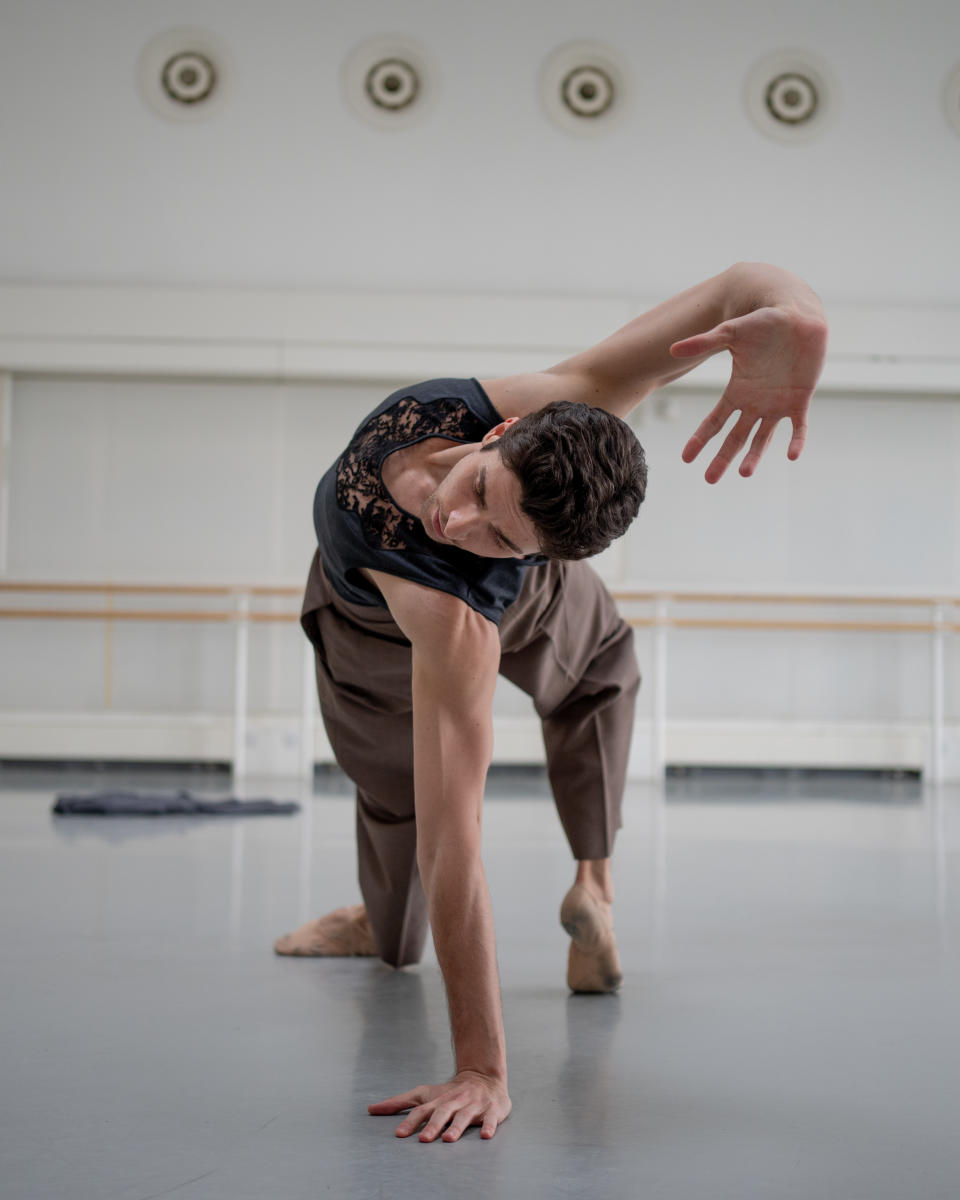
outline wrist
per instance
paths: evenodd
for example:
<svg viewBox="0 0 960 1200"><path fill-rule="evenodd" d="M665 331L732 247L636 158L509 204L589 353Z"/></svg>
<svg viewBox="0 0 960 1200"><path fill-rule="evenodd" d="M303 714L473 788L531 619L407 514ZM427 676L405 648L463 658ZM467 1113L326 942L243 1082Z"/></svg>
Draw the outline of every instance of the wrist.
<svg viewBox="0 0 960 1200"><path fill-rule="evenodd" d="M500 1065L487 1067L467 1066L457 1066L454 1078L480 1078L507 1089L507 1068L505 1060Z"/></svg>

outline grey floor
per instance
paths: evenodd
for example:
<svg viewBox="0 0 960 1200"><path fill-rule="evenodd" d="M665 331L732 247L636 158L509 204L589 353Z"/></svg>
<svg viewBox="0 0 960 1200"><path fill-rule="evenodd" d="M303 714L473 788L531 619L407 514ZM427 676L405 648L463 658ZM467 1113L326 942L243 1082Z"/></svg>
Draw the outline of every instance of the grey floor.
<svg viewBox="0 0 960 1200"><path fill-rule="evenodd" d="M954 1200L960 1193L960 789L924 790L909 782L690 778L631 790L616 859L617 919L626 983L617 997L571 997L564 987L565 938L555 913L573 872L551 807L538 778L493 781L485 818L485 855L497 921L514 1114L490 1143L473 1130L455 1146L394 1139L395 1119L366 1116L367 1103L448 1073L450 1057L441 980L432 955L414 971L395 973L373 961L281 960L270 952L273 937L327 908L356 900L351 803L336 782L312 798L275 786L268 794L305 800L300 816L216 820L56 818L49 811L55 789L102 782L89 776L2 771L0 775L0 1052L0 1194L4 1200L303 1200L314 1197L639 1197L828 1200ZM190 775L160 781L203 789L219 781Z"/></svg>

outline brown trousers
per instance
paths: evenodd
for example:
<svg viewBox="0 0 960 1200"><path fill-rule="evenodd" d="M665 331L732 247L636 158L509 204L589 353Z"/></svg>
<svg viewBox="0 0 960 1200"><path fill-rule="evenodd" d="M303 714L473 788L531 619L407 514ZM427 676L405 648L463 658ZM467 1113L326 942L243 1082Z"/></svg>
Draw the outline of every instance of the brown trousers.
<svg viewBox="0 0 960 1200"><path fill-rule="evenodd" d="M315 648L319 699L325 726L337 762L356 785L359 883L382 959L395 967L420 960L428 926L426 901L417 870L411 688L411 647L386 608L353 605L339 597L329 584L317 553L308 578L300 623ZM631 630L619 616L607 590L588 564L551 562L528 569L522 591L501 622L501 673L531 696L542 723L548 774L558 813L574 858L580 860L609 858L620 819L638 676Z"/></svg>

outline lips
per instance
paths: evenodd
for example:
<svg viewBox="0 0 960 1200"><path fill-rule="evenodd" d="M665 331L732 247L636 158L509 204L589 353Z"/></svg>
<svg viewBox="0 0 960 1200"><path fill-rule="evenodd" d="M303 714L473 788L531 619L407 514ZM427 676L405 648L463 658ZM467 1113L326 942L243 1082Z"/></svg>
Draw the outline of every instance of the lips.
<svg viewBox="0 0 960 1200"><path fill-rule="evenodd" d="M432 520L435 533L439 538L444 539L444 533L439 518L439 506L432 516Z"/></svg>

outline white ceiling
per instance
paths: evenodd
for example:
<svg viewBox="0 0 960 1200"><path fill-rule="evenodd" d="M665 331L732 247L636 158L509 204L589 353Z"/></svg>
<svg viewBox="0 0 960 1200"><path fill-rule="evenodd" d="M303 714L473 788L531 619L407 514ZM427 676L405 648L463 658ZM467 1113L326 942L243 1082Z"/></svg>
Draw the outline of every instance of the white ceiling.
<svg viewBox="0 0 960 1200"><path fill-rule="evenodd" d="M779 261L807 277L828 300L911 303L959 303L960 138L942 113L943 81L960 60L960 6L951 0L843 0L630 3L625 0L490 0L483 4L445 0L274 0L269 4L219 0L82 0L0 0L0 281L300 287L462 293L665 294L743 258ZM204 122L167 121L144 102L138 86L137 61L152 37L185 25L208 31L225 47L233 72L222 106ZM742 94L752 64L785 47L812 53L827 66L838 87L834 119L818 139L789 146L760 134L748 117ZM608 47L626 65L632 93L629 109L605 136L577 137L552 124L538 98L538 73L558 46L584 38ZM437 84L423 119L393 130L374 127L355 114L345 97L340 72L357 45L377 35L400 35L418 46Z"/></svg>

